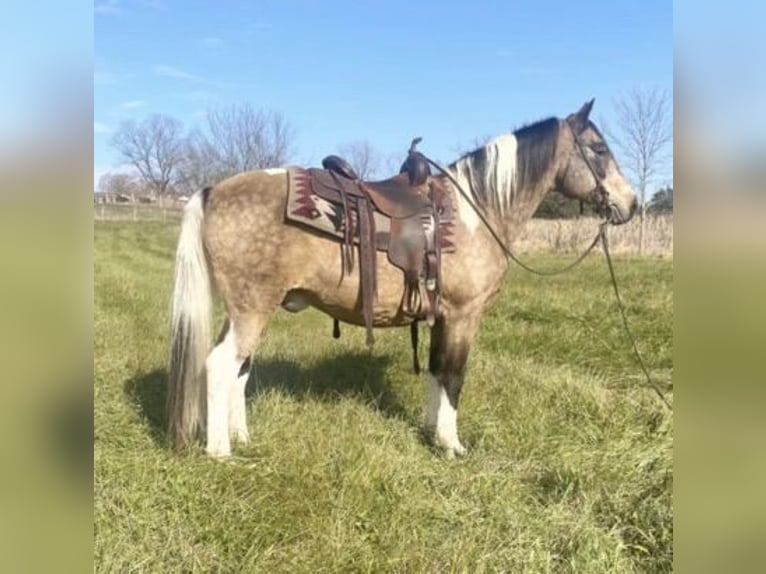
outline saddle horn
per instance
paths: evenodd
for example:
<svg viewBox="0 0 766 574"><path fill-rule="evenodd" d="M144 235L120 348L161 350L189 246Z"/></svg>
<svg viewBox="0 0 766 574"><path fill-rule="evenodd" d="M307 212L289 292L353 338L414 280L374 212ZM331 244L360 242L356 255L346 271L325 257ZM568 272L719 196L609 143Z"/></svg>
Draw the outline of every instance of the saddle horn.
<svg viewBox="0 0 766 574"><path fill-rule="evenodd" d="M427 181L431 174L430 167L426 159L420 152L416 150L417 145L422 141L422 137L416 137L411 142L407 157L400 169L400 173L407 173L409 178L410 185L415 186L422 185Z"/></svg>

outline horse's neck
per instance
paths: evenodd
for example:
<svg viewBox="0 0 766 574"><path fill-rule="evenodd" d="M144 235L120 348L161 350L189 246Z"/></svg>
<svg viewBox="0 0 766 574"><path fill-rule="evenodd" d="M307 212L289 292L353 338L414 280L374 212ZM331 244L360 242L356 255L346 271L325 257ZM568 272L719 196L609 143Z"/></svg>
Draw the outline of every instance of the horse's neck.
<svg viewBox="0 0 766 574"><path fill-rule="evenodd" d="M506 246L510 247L511 242L515 240L521 232L525 224L529 221L552 186L553 175L544 177L534 185L521 189L516 189L510 195L510 204L505 213L501 214L494 211L488 215L491 222L496 231L504 241Z"/></svg>
<svg viewBox="0 0 766 574"><path fill-rule="evenodd" d="M503 224L505 239L509 242L513 241L519 234L526 223L530 220L549 190L550 186L547 182L541 181L529 189L525 189L514 195L514 200L508 214L504 219Z"/></svg>
<svg viewBox="0 0 766 574"><path fill-rule="evenodd" d="M497 209L483 204L476 196L490 197L495 195L483 189L463 189L464 193L470 197L470 204L463 197L459 197L462 193L449 184L454 189L455 200L465 208L472 211L478 209L486 218L492 229L507 246L515 239L539 206L548 191L553 188L555 176L553 168L533 186L515 190L508 195L510 203L503 213L499 213ZM479 226L488 237L492 235L485 227L483 222ZM443 176L437 176L445 185L448 180ZM474 181L474 185L483 185L485 181Z"/></svg>

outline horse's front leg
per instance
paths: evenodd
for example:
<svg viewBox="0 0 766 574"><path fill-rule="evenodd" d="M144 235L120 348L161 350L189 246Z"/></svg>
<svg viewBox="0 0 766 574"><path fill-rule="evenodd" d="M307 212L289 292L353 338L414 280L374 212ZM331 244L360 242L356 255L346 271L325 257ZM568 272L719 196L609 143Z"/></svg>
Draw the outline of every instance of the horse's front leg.
<svg viewBox="0 0 766 574"><path fill-rule="evenodd" d="M430 385L425 424L428 431L433 431L435 444L444 449L447 458L465 455L467 451L458 438L457 421L458 402L463 384L468 354L479 323L479 315L475 316L445 319L438 318L431 332L429 364L429 380Z"/></svg>

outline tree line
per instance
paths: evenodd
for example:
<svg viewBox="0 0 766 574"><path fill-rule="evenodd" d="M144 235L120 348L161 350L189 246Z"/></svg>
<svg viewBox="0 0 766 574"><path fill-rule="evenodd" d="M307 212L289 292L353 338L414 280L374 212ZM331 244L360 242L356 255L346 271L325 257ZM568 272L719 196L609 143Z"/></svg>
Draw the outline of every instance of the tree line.
<svg viewBox="0 0 766 574"><path fill-rule="evenodd" d="M177 194L187 195L239 172L285 165L290 159L294 150L295 135L292 127L280 113L245 104L218 108L208 112L203 126L186 131L181 121L165 114L154 114L140 121L130 120L122 123L108 143L118 154L122 161L133 169L135 173L109 173L104 175L99 183L100 190L118 194L143 193L155 197Z"/></svg>
<svg viewBox="0 0 766 574"><path fill-rule="evenodd" d="M130 120L122 123L109 142L122 161L133 168L134 174L112 173L104 175L99 183L100 190L125 195L140 192L156 197L177 194L187 195L239 172L286 165L292 160L295 149L295 130L281 113L242 104L214 109L208 112L203 126L187 131L178 119L162 114L155 114L140 121ZM614 102L616 129L605 126L606 138L616 145L620 164L638 190L641 208L640 217L642 223L646 213L672 213L672 186L663 187L646 200L649 187L670 158L670 144L672 140L672 120L669 94L655 89L636 89ZM337 152L349 161L364 180L396 173L403 157L383 156L366 140L357 140L338 146ZM545 218L568 218L591 215L593 210L588 205L565 198L553 191L544 200L534 216Z"/></svg>

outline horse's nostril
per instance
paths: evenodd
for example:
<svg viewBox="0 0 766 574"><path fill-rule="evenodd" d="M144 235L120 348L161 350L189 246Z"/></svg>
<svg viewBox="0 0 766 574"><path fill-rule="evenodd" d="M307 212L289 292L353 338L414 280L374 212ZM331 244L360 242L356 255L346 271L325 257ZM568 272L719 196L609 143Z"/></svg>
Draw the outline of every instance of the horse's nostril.
<svg viewBox="0 0 766 574"><path fill-rule="evenodd" d="M637 198L634 197L634 198L631 204L630 213L631 216L637 212L639 206Z"/></svg>

